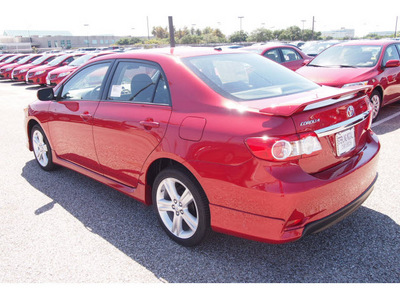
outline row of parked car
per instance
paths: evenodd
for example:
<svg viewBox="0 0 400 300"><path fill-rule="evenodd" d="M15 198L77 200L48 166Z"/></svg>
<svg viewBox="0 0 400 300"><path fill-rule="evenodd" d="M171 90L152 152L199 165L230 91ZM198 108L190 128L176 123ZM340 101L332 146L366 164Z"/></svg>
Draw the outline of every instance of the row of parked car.
<svg viewBox="0 0 400 300"><path fill-rule="evenodd" d="M345 42L341 43L337 42L311 43L306 49L309 55L306 54L296 47L289 45L282 44L278 45L271 44L259 45L243 48L260 54L289 68L307 78L321 85L343 88L360 85L370 86L368 94L370 98L373 109L373 120L378 116L381 107L400 100L400 40L386 39L388 40L365 40Z"/></svg>
<svg viewBox="0 0 400 300"><path fill-rule="evenodd" d="M113 52L92 52L88 53L82 52L78 52L74 53L59 53L37 54L8 54L0 55L0 78L7 79L18 82L25 82L28 84L47 86L45 85L54 86L61 82L66 77L80 66L84 64L91 59L103 55L109 54Z"/></svg>
<svg viewBox="0 0 400 300"><path fill-rule="evenodd" d="M378 116L381 107L400 99L400 42L396 40L365 40L340 43L339 41L319 42L311 42L303 45L304 52L297 47L289 44L280 44L274 43L258 44L240 49L257 53L270 59L290 69L319 84L337 87L345 87L357 85L371 85L369 95L373 109L373 119ZM30 84L55 86L71 73L89 60L95 57L112 53L108 51L86 53L79 51L78 52L65 54L59 53L14 55L10 54L0 55L0 77Z"/></svg>

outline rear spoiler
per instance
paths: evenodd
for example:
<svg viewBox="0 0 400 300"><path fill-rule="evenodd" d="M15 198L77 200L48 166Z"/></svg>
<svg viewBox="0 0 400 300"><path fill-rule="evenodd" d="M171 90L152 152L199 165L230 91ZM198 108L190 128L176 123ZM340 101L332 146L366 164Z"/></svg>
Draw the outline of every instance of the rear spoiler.
<svg viewBox="0 0 400 300"><path fill-rule="evenodd" d="M311 110L327 106L351 99L355 97L360 97L365 95L369 90L373 88L372 86L356 86L356 87L336 89L341 92L333 94L331 92L329 95L323 96L315 95L315 99L310 99L310 97L304 98L299 98L293 101L289 102L283 101L276 105L258 110L262 113L274 115L286 116L290 116L298 112Z"/></svg>

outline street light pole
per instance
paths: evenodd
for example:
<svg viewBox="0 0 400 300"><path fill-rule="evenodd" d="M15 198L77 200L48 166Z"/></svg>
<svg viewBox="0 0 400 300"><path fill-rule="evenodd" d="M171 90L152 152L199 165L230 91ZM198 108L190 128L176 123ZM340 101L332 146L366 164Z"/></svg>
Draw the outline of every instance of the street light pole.
<svg viewBox="0 0 400 300"><path fill-rule="evenodd" d="M238 17L240 20L240 43L242 40L242 20L244 17L245 16L240 16Z"/></svg>
<svg viewBox="0 0 400 300"><path fill-rule="evenodd" d="M87 46L88 48L90 43L89 40L89 31L87 28ZM84 24L84 26L89 28L89 24Z"/></svg>

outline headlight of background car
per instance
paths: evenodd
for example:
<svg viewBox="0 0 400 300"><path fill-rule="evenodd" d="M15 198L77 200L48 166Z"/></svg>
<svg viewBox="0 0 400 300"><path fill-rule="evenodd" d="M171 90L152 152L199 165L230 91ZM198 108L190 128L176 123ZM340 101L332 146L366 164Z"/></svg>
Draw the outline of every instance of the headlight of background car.
<svg viewBox="0 0 400 300"><path fill-rule="evenodd" d="M351 83L343 85L343 86L342 88L354 86L361 85L367 85L368 83L368 81L361 81L363 82L359 82Z"/></svg>
<svg viewBox="0 0 400 300"><path fill-rule="evenodd" d="M35 75L39 75L44 73L47 71L43 70L41 71L39 71L35 73Z"/></svg>
<svg viewBox="0 0 400 300"><path fill-rule="evenodd" d="M18 72L20 73L24 73L28 71L28 69L23 69Z"/></svg>
<svg viewBox="0 0 400 300"><path fill-rule="evenodd" d="M70 74L70 72L63 72L65 73L60 73L58 77L64 77Z"/></svg>
<svg viewBox="0 0 400 300"><path fill-rule="evenodd" d="M7 68L5 71L7 72L12 70L14 68Z"/></svg>

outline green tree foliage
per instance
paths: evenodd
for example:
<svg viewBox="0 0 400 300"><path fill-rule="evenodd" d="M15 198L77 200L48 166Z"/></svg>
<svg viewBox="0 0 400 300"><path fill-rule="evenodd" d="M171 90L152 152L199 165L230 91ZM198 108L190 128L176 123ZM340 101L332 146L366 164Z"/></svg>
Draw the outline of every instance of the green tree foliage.
<svg viewBox="0 0 400 300"><path fill-rule="evenodd" d="M252 32L249 38L249 41L259 42L263 42L268 41L273 39L273 32L270 30L262 28L258 28Z"/></svg>
<svg viewBox="0 0 400 300"><path fill-rule="evenodd" d="M248 37L247 33L243 31L236 31L229 37L229 41L232 43L242 42L246 42Z"/></svg>
<svg viewBox="0 0 400 300"><path fill-rule="evenodd" d="M169 32L166 26L165 28L164 28L160 26L156 26L158 27L153 27L152 33L153 35L154 36L159 39L164 39L169 37Z"/></svg>
<svg viewBox="0 0 400 300"><path fill-rule="evenodd" d="M220 29L215 29L211 27L207 27L203 29L189 28L186 26L175 31L175 39L177 44L199 44L226 43L228 42L233 43L248 42L287 41L304 40L302 41L321 40L321 32L312 32L311 30L307 29L303 31L297 26L292 26L285 29L281 29L272 31L264 28L259 28L253 31L250 35L243 31L237 31L228 37L223 34ZM155 38L151 40L151 44L169 44L169 32L167 27L155 26L157 27L153 27L152 33ZM148 43L149 41L145 40L143 41L138 38L123 38L116 43L119 45L130 45L140 43Z"/></svg>

